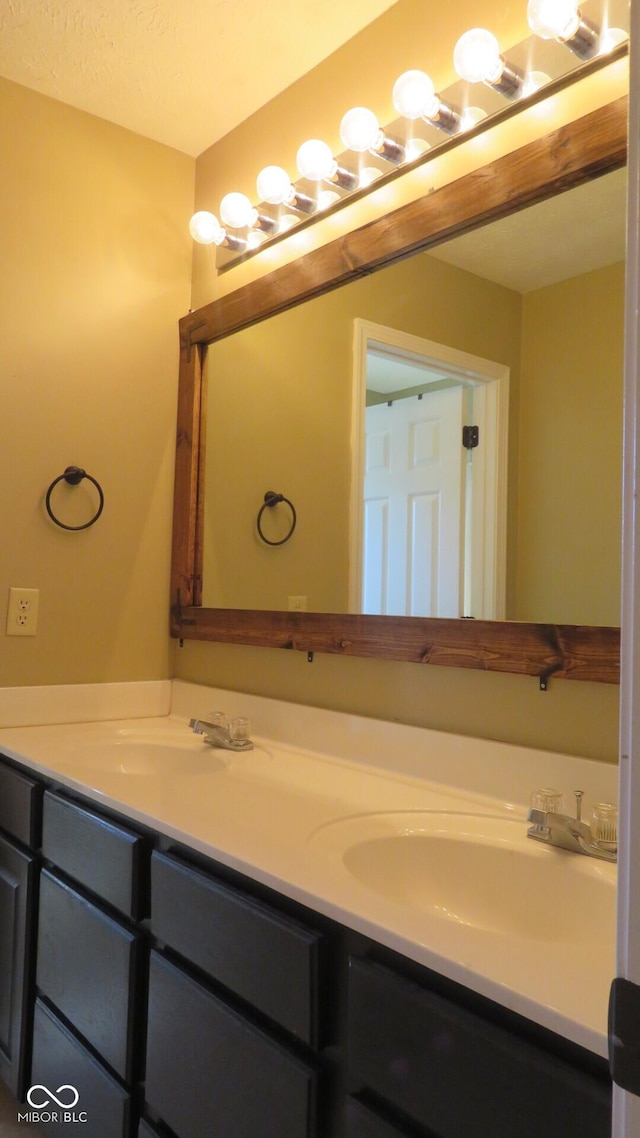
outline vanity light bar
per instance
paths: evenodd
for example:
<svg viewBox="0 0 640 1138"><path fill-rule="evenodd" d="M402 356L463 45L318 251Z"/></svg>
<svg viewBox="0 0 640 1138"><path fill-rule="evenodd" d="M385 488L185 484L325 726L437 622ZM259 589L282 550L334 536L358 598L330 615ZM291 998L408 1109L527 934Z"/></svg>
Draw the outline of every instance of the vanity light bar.
<svg viewBox="0 0 640 1138"><path fill-rule="evenodd" d="M406 170L425 163L437 152L469 137L519 109L627 52L629 29L629 4L622 0L546 0L528 0L527 19L533 35L503 53L496 37L486 28L474 28L462 35L455 46L452 62L460 80L440 95L428 73L414 69L401 74L393 87L393 104L400 118L382 128L374 112L364 107L353 107L342 118L339 130L345 153L335 156L326 142L310 138L298 148L296 163L299 177L294 183L283 167L267 166L259 173L256 184L259 202L255 207L245 194L234 192L225 195L220 204L220 220L207 210L200 210L191 218L190 231L195 242L217 246L216 266L221 271L397 177Z"/></svg>

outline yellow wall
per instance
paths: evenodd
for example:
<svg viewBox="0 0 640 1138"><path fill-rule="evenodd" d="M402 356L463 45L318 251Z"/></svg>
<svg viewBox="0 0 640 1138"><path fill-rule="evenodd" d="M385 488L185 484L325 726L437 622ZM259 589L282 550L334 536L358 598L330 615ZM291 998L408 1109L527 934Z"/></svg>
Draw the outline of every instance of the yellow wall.
<svg viewBox="0 0 640 1138"><path fill-rule="evenodd" d="M557 681L544 696L531 679L319 656L311 666L302 654L190 643L170 654L166 630L177 361L177 318L189 308L191 246L184 225L194 206L194 162L183 155L4 81L0 81L0 145L2 153L0 252L0 329L2 446L0 454L2 544L0 598L11 584L41 588L40 630L36 639L3 637L0 684L59 683L160 677L169 673L324 706L613 759L616 753L617 688ZM460 33L476 22L488 22L506 44L524 36L525 4L479 4L474 0L436 7L431 0L401 0L370 29L203 155L197 164L195 207L214 208L222 193L235 187L253 195L254 174L269 161L291 166L296 147L311 131L337 146L337 122L348 105L372 104L383 121L390 118L390 89L397 74L409 66L427 66L441 88L452 82L451 47ZM107 503L97 526L79 535L57 530L43 513L45 488L70 462L82 465L102 482ZM269 270L274 262L265 255L217 279L209 250L196 251L191 304L199 305ZM514 146L525 139L525 120L505 131ZM330 219L309 232L326 240L338 230ZM296 241L279 246L284 261L307 248ZM67 505L89 505L83 487L67 494ZM437 162L417 193L446 176ZM370 209L390 208L384 193L372 195ZM341 215L343 226L364 215L350 208Z"/></svg>
<svg viewBox="0 0 640 1138"><path fill-rule="evenodd" d="M310 611L348 612L351 378L353 366L353 321L358 317L428 338L509 366L512 417L509 459L508 619L564 623L619 624L620 598L621 450L624 263L593 271L523 296L424 254L288 311L211 346L208 355L208 446L203 604L221 607L287 609L288 595L306 595ZM292 498L299 516L295 540L274 551L257 539L254 521L265 490L274 488ZM285 505L263 519L266 535L283 537L291 518Z"/></svg>
<svg viewBox="0 0 640 1138"><path fill-rule="evenodd" d="M192 209L194 162L182 154L8 82L0 80L0 216L0 435L0 530L3 539L0 560L0 685L163 678L169 674L167 610L177 371L177 319L188 308L191 250L183 222ZM101 482L105 497L104 513L94 527L81 533L64 533L45 516L44 497L48 484L70 464L81 465ZM5 602L11 585L40 588L40 627L36 639L4 636ZM53 501L63 519L77 525L93 512L95 501L85 481L77 490L58 486Z"/></svg>
<svg viewBox="0 0 640 1138"><path fill-rule="evenodd" d="M622 427L624 264L617 264L541 289L524 297L520 431L516 619L614 625L620 624L621 444Z"/></svg>
<svg viewBox="0 0 640 1138"><path fill-rule="evenodd" d="M175 672L183 678L377 716L612 760L617 754L618 688L611 686L557 681L542 695L533 679L324 656L307 665L305 654L186 642L175 654ZM295 150L304 138L316 135L336 149L338 123L346 108L357 103L373 106L382 122L391 120L390 92L397 74L411 66L428 69L441 89L452 83L451 51L458 36L470 26L487 23L507 46L526 36L526 5L517 0L499 4L475 0L437 6L430 0L400 0L383 17L344 48L202 155L196 166L196 207L216 210L223 194L233 188L254 196L255 176L262 166L273 162L294 170ZM195 249L192 306L197 307L257 277L344 230L398 204L398 192L374 194L366 207L353 206L293 239L218 277L212 248ZM412 197L448 180L468 162L484 162L495 153L487 137L476 149L460 148L449 165L436 160L411 182ZM556 125L557 100L551 107L522 116L491 134L504 149L524 144L530 129L542 134ZM626 89L626 72L617 68L617 89L605 72L573 95L573 116L610 100Z"/></svg>

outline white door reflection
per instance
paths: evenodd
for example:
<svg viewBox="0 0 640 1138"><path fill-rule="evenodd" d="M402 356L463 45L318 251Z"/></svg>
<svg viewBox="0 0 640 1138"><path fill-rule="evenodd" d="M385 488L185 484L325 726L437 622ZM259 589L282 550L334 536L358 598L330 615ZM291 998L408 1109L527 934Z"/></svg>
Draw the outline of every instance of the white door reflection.
<svg viewBox="0 0 640 1138"><path fill-rule="evenodd" d="M455 617L461 614L464 565L463 519L465 510L462 439L464 388L458 386L367 407L365 417L364 539L363 560L363 613Z"/></svg>
<svg viewBox="0 0 640 1138"><path fill-rule="evenodd" d="M355 323L354 408L363 408L354 418L354 482L359 488L353 517L352 558L359 568L353 601L355 610L369 614L456 618L463 615L495 620L504 610L504 505L506 489L506 419L508 372L502 365L359 319ZM463 425L477 426L482 445L471 448L463 443Z"/></svg>

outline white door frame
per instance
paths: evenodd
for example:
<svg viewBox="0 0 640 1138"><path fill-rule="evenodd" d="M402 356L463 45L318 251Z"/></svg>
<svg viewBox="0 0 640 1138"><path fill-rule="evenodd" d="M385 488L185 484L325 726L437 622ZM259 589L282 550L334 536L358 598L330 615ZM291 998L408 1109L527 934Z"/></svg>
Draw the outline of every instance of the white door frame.
<svg viewBox="0 0 640 1138"><path fill-rule="evenodd" d="M618 906L616 975L640 987L640 519L637 499L640 475L640 315L638 301L640 293L640 148L638 144L640 124L640 6L635 1L631 6L631 61L629 107L628 209L625 317L625 380L623 462L623 503L620 744L619 790ZM613 1138L636 1138L640 1131L640 1098L614 1085Z"/></svg>
<svg viewBox="0 0 640 1138"><path fill-rule="evenodd" d="M474 515L472 538L473 563L482 570L475 573L473 605L489 619L505 620L506 602L506 550L509 381L510 371L507 366L389 327L358 318L354 322L354 360L352 390L349 585L349 612L361 612L362 569L364 454L367 353L370 348L389 350L437 369L444 375L473 385L477 394L481 396L479 414L482 444L473 463L474 498L485 505ZM486 537L492 531L493 539Z"/></svg>

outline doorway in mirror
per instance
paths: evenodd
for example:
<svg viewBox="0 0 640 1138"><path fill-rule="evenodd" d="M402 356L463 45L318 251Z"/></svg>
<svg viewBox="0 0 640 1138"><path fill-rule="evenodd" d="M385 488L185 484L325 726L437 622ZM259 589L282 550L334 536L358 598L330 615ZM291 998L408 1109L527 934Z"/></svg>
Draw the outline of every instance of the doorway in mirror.
<svg viewBox="0 0 640 1138"><path fill-rule="evenodd" d="M354 323L354 362L352 422L351 611L376 615L501 619L505 618L508 367L396 329L357 319ZM463 426L474 427L473 435L463 434Z"/></svg>

